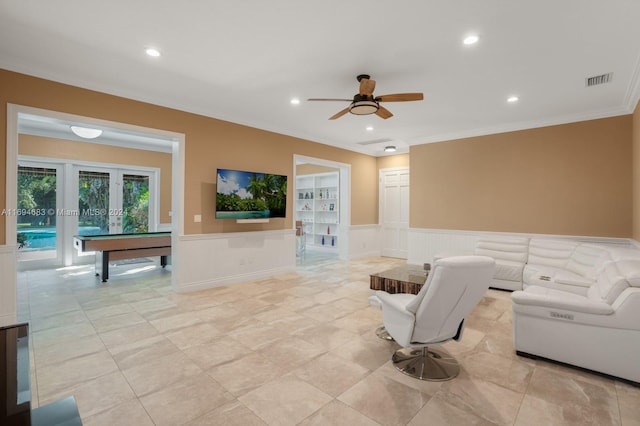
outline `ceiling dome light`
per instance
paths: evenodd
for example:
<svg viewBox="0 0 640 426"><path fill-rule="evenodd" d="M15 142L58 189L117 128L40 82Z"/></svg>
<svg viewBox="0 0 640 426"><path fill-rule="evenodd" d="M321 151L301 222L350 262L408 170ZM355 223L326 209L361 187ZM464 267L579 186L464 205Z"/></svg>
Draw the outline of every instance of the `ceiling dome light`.
<svg viewBox="0 0 640 426"><path fill-rule="evenodd" d="M372 131L375 129L371 126L367 126L369 127L366 127L366 131Z"/></svg>
<svg viewBox="0 0 640 426"><path fill-rule="evenodd" d="M464 37L463 43L466 45L471 45L476 43L479 41L479 37L476 35L470 35L465 38Z"/></svg>
<svg viewBox="0 0 640 426"><path fill-rule="evenodd" d="M298 98L294 98L290 100L290 103L294 105L296 105L300 104L300 100Z"/></svg>
<svg viewBox="0 0 640 426"><path fill-rule="evenodd" d="M145 51L145 53L149 56L153 57L157 57L161 56L161 54L157 49L153 48L147 48Z"/></svg>
<svg viewBox="0 0 640 426"><path fill-rule="evenodd" d="M520 99L516 96L511 96L507 98L507 102L512 103L514 103L518 101Z"/></svg>
<svg viewBox="0 0 640 426"><path fill-rule="evenodd" d="M78 136L85 139L94 139L100 136L104 132L100 129L90 128L72 125L70 128L73 133Z"/></svg>
<svg viewBox="0 0 640 426"><path fill-rule="evenodd" d="M396 152L396 147L394 146L387 146L384 148L384 152Z"/></svg>
<svg viewBox="0 0 640 426"><path fill-rule="evenodd" d="M379 106L377 102L369 100L359 100L352 103L349 108L349 112L356 115L368 115L376 113L378 110Z"/></svg>

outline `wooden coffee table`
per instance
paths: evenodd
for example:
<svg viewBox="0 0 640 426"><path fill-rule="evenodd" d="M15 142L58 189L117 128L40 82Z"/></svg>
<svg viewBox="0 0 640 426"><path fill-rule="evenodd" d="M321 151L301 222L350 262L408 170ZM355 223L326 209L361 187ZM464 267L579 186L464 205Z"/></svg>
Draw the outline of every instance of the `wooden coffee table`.
<svg viewBox="0 0 640 426"><path fill-rule="evenodd" d="M381 272L370 275L370 288L373 290L381 290L390 293L404 293L417 294L426 281L427 273L421 266L415 265L405 265L394 268Z"/></svg>

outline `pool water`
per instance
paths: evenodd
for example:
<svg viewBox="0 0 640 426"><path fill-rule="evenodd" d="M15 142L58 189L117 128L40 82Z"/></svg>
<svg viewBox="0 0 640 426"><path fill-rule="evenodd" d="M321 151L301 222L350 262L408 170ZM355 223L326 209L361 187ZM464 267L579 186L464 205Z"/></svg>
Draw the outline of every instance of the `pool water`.
<svg viewBox="0 0 640 426"><path fill-rule="evenodd" d="M36 228L19 228L18 233L24 234L26 240L23 248L34 250L50 250L56 248L56 227L38 227ZM105 233L98 227L79 227L79 235L95 235Z"/></svg>

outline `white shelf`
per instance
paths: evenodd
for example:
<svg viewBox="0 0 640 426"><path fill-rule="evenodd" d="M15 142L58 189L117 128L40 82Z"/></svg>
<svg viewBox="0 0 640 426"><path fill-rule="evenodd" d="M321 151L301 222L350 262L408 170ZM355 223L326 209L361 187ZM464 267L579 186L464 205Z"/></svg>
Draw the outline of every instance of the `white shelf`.
<svg viewBox="0 0 640 426"><path fill-rule="evenodd" d="M295 197L297 202L296 207L296 220L300 220L304 223L306 232L309 238L306 239L308 245L317 248L338 249L339 219L339 172L331 172L297 176L296 181ZM303 210L300 206L307 206L310 208ZM330 233L327 235L327 227L330 227ZM322 242L323 236L325 241L324 246Z"/></svg>

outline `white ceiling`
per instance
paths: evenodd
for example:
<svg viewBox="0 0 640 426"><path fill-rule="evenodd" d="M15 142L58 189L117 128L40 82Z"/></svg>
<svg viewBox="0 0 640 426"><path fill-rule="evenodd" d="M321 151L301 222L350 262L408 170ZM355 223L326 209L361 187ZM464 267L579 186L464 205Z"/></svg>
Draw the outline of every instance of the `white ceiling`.
<svg viewBox="0 0 640 426"><path fill-rule="evenodd" d="M410 145L631 113L640 95L640 0L534 0L444 0L436 1L328 0L312 2L293 0L223 2L207 0L136 0L1 0L0 5L0 67L53 80L290 135L373 155L383 155L383 146L393 144L406 152ZM378 117L346 115L332 122L327 118L347 106L347 102L307 102L306 98L351 98L358 90L356 75L368 72L377 83L374 95L404 92L424 92L425 101L383 104L395 115L386 121ZM611 83L585 88L585 77L613 72ZM462 39L471 32L480 35L480 42L471 46L462 45ZM147 57L143 50L156 46L163 54L158 58ZM515 105L505 101L510 94L521 98ZM292 96L303 100L299 106L289 104Z"/></svg>

